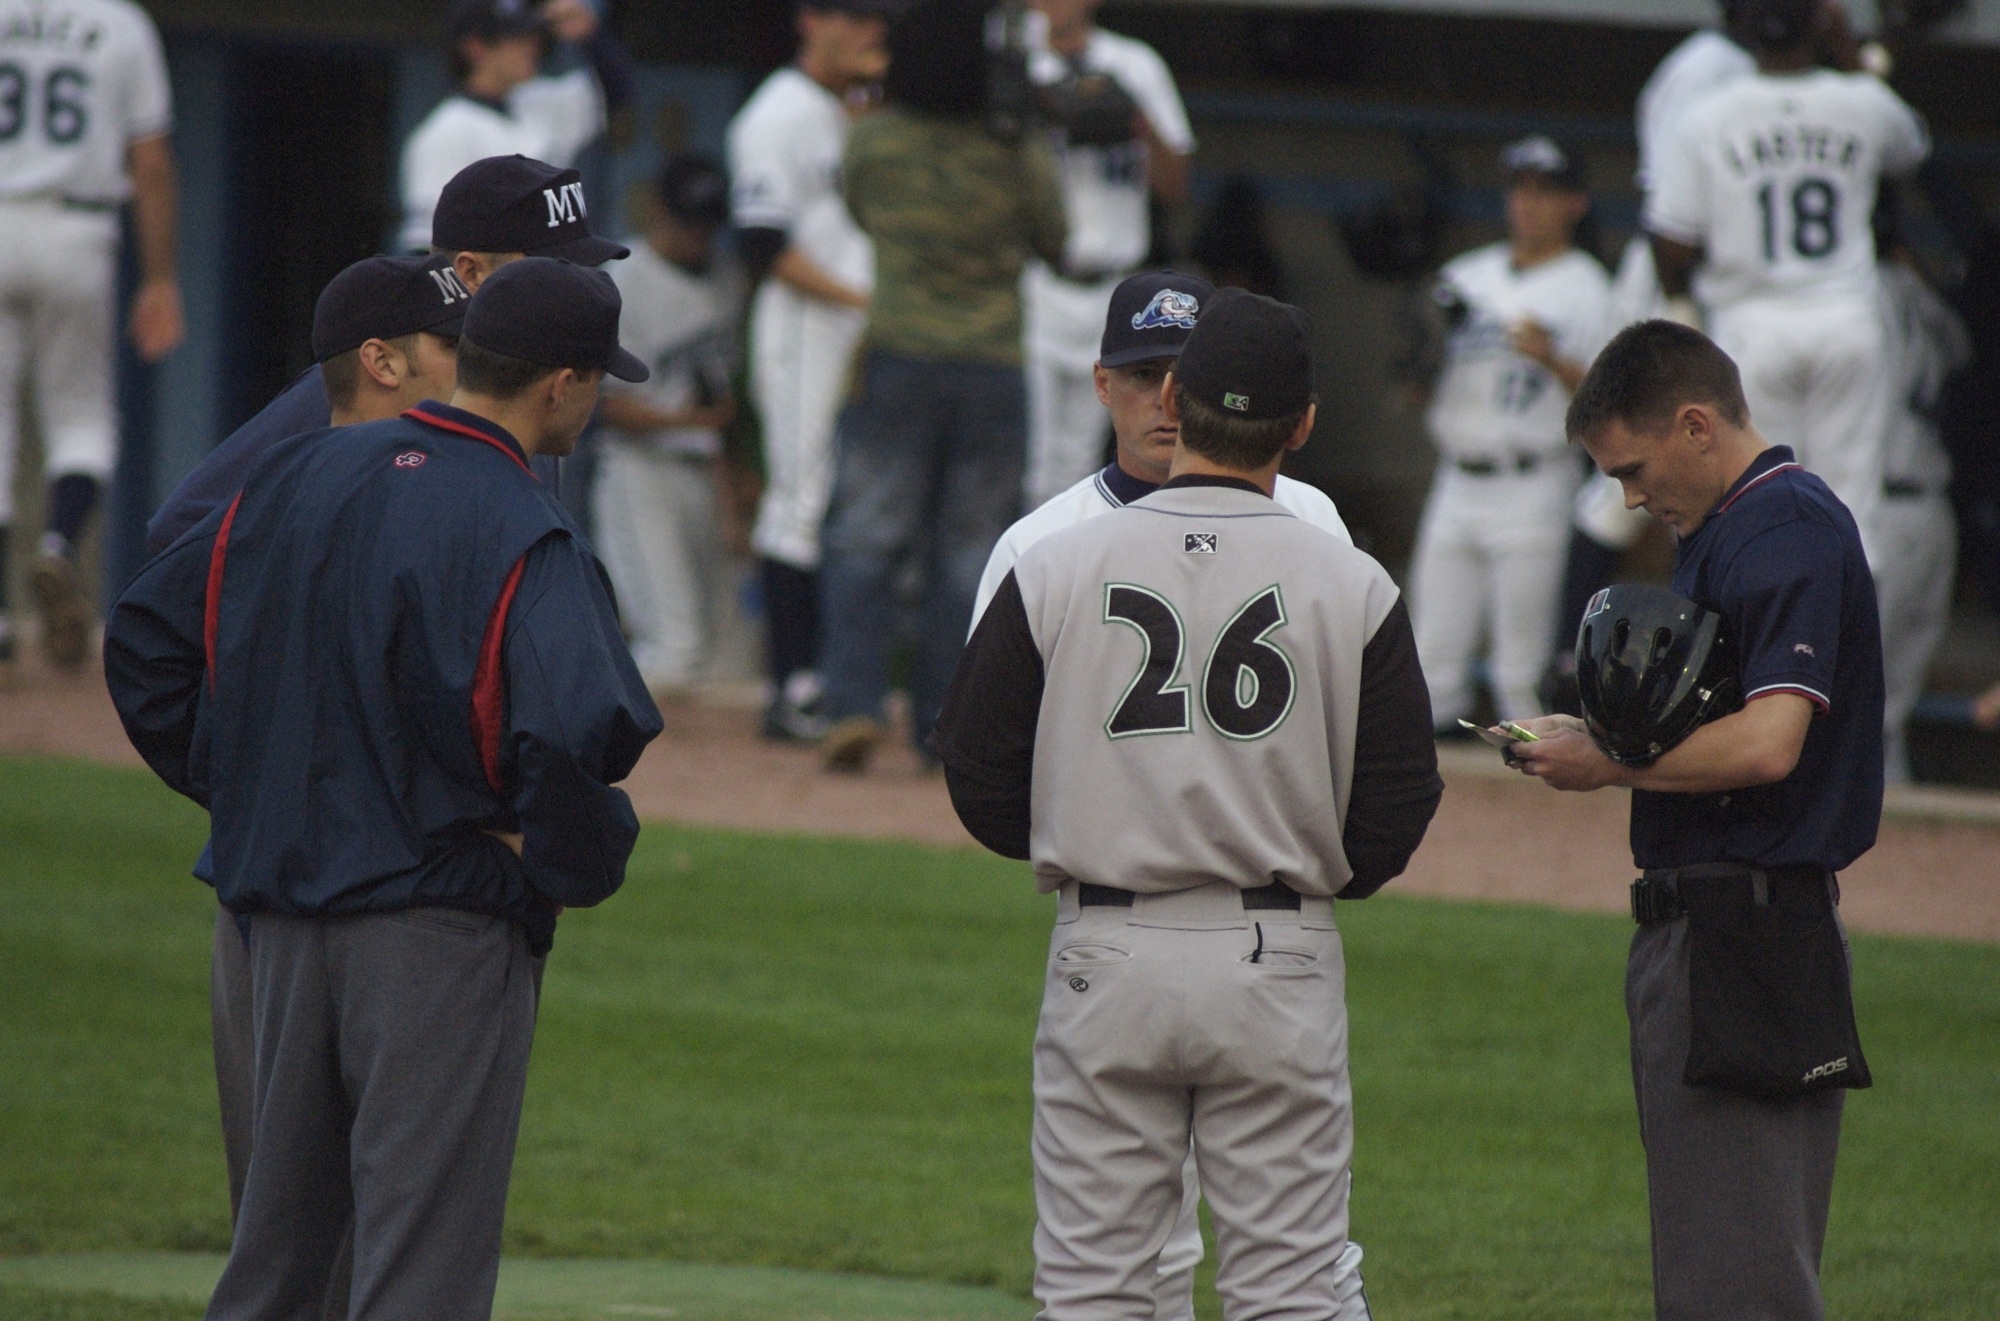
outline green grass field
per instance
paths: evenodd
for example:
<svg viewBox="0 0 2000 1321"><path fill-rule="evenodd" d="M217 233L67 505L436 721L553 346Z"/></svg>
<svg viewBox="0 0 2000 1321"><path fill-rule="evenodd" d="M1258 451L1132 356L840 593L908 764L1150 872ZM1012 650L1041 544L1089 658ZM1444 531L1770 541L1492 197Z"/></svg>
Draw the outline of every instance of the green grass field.
<svg viewBox="0 0 2000 1321"><path fill-rule="evenodd" d="M808 1317L1029 1317L1028 1059L1051 903L1034 895L1023 868L968 851L649 827L624 892L600 909L566 916L547 981L509 1217L505 1316L675 1315L686 1321L796 1321ZM1355 1220L1378 1318L1552 1321L1650 1317L1643 1181L1629 1090L1620 991L1627 924L1611 918L1388 898L1342 908L1350 967L1358 1121ZM0 1318L194 1318L210 1257L83 1257L60 1263L24 1261L49 1254L221 1253L228 1238L209 1059L206 974L213 899L184 873L201 842L202 816L143 775L58 762L0 759ZM1851 1098L1826 1270L1830 1315L1855 1318L1993 1318L2000 1302L2000 948L1867 938L1855 942L1863 1031L1879 1086ZM672 1307L607 1302L617 1271L672 1294ZM722 1265L931 1282L911 1286ZM137 1291L180 1302L118 1301Z"/></svg>

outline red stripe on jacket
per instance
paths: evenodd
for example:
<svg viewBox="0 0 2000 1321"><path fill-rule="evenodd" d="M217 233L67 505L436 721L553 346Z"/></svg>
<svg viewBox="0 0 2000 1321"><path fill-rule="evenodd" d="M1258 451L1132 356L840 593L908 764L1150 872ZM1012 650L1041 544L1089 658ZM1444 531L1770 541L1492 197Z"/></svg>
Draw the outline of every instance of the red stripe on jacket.
<svg viewBox="0 0 2000 1321"><path fill-rule="evenodd" d="M425 412L420 407L407 410L402 416L421 423L484 443L500 451L524 471L533 475L533 470L512 448L490 435L475 428Z"/></svg>
<svg viewBox="0 0 2000 1321"><path fill-rule="evenodd" d="M217 644L221 598L228 545L234 520L243 497L240 490L229 506L221 523L211 553L204 607L203 639L210 693L215 691L217 667Z"/></svg>
<svg viewBox="0 0 2000 1321"><path fill-rule="evenodd" d="M501 742L505 717L505 697L502 661L505 625L525 568L525 554L513 567L506 578L484 633L473 686L471 725L488 785L497 793L503 792L500 764Z"/></svg>

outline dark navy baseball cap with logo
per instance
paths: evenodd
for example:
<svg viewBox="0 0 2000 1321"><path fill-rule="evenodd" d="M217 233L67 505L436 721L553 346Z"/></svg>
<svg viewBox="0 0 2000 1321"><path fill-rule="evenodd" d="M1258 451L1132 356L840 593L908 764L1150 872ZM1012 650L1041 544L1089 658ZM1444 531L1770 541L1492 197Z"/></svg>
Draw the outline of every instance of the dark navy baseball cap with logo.
<svg viewBox="0 0 2000 1321"><path fill-rule="evenodd" d="M1585 191L1586 181L1581 164L1575 154L1550 137L1537 134L1508 144L1502 151L1502 164L1510 179L1524 175L1538 175L1558 187L1573 191Z"/></svg>
<svg viewBox="0 0 2000 1321"><path fill-rule="evenodd" d="M1099 364L1109 368L1178 357L1202 310L1217 291L1210 282L1199 277L1168 271L1139 273L1126 279L1114 290L1100 347Z"/></svg>
<svg viewBox="0 0 2000 1321"><path fill-rule="evenodd" d="M312 339L315 362L323 362L361 346L367 339L390 339L422 332L454 338L460 335L470 295L446 256L436 255L425 257L374 256L348 266L325 287L316 303Z"/></svg>
<svg viewBox="0 0 2000 1321"><path fill-rule="evenodd" d="M1186 395L1218 411L1252 420L1270 420L1301 415L1313 401L1310 324L1303 310L1235 287L1219 291L1206 305L1175 366L1175 378Z"/></svg>
<svg viewBox="0 0 2000 1321"><path fill-rule="evenodd" d="M546 27L533 0L459 0L447 12L445 31L447 40L455 43L467 37L475 37L491 43L508 37L545 34Z"/></svg>
<svg viewBox="0 0 2000 1321"><path fill-rule="evenodd" d="M504 265L484 282L472 300L464 318L463 338L489 351L549 367L602 370L627 382L643 382L651 375L646 365L618 344L622 300L615 284L606 273L555 258L531 257Z"/></svg>
<svg viewBox="0 0 2000 1321"><path fill-rule="evenodd" d="M628 248L591 233L581 174L574 169L563 169L520 155L488 157L465 167L444 187L433 216L432 247L443 252L521 253L563 259L590 266L630 256Z"/></svg>

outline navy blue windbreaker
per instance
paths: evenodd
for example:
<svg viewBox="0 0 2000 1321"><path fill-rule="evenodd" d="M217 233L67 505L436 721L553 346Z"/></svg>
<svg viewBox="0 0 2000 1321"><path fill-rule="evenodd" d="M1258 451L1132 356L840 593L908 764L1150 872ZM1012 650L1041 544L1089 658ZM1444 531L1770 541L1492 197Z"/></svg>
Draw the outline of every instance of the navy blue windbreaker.
<svg viewBox="0 0 2000 1321"><path fill-rule="evenodd" d="M266 407L234 431L185 476L147 524L147 553L155 556L233 498L260 457L278 443L305 432L325 429L331 425L331 406L321 367L315 365L300 375ZM559 491L559 460L538 455L532 462L535 472L552 490Z"/></svg>
<svg viewBox="0 0 2000 1321"><path fill-rule="evenodd" d="M111 612L105 643L106 680L131 740L156 774L211 810L211 847L197 871L231 911L329 915L441 904L522 920L536 949L548 947L557 906L595 905L619 888L638 827L627 796L616 789L662 724L621 636L608 579L565 511L536 479L513 438L477 416L430 401L399 419L301 435L270 448L240 491L146 566ZM484 831L523 832L522 858Z"/></svg>

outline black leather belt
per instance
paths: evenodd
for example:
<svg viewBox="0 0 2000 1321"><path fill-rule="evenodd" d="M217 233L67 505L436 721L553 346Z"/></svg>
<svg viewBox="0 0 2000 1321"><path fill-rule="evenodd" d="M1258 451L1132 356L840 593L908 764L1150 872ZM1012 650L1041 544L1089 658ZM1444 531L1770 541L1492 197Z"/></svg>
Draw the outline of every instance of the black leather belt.
<svg viewBox="0 0 2000 1321"><path fill-rule="evenodd" d="M1753 885L1822 882L1833 878L1826 869L1815 867L1758 868L1736 863L1712 863L1674 869L1649 869L1630 886L1633 919L1643 927L1675 920L1687 912L1680 886L1686 882L1747 880ZM1837 903L1838 895L1836 879L1834 895Z"/></svg>
<svg viewBox="0 0 2000 1321"><path fill-rule="evenodd" d="M1533 454L1519 454L1500 458L1456 458L1451 461L1459 471L1474 477L1492 477L1507 472L1524 474L1533 472L1543 464L1544 457Z"/></svg>
<svg viewBox="0 0 2000 1321"><path fill-rule="evenodd" d="M1261 911L1276 910L1301 911L1303 899L1298 892L1278 882L1265 886L1241 891L1242 903L1245 911ZM1081 907L1132 907L1135 897L1134 892L1113 887L1084 882L1078 882L1078 902Z"/></svg>

